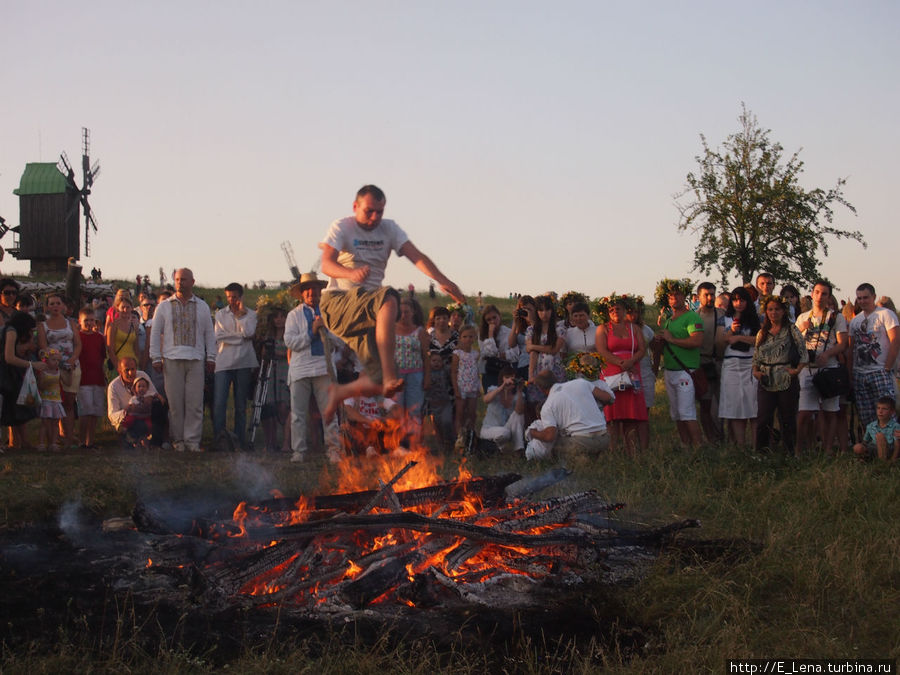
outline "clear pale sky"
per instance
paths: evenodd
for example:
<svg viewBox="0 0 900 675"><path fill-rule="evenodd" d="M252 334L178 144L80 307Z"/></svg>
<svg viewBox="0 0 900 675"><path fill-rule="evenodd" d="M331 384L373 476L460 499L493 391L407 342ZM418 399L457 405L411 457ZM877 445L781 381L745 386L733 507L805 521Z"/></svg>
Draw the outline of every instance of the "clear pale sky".
<svg viewBox="0 0 900 675"><path fill-rule="evenodd" d="M878 292L899 295L895 262L898 257L895 192L900 184L900 89L898 85L900 2L536 2L529 1L385 2L4 2L0 46L0 213L10 226L19 224L18 199L13 194L27 161L55 161L63 149L79 167L82 125L92 131L92 157L103 164L90 201L101 225L83 268L101 267L105 276L127 278L188 265L201 285L284 280L290 275L279 244L290 240L301 269L312 267L329 222L350 213L355 190L373 182L388 193L387 212L466 294L581 290L591 295L630 291L650 296L659 277L701 276L690 268L695 237L677 231L674 200L701 149L700 132L716 147L737 129L742 100L789 153L802 148L804 187L832 187L839 177L849 178L844 194L860 214L837 210L836 226L863 232L870 247L834 242L823 269L846 297L862 280L874 283ZM403 259L392 259L386 281L425 288L429 280ZM26 272L29 263L6 257L2 272ZM0 243L12 246L11 232Z"/></svg>

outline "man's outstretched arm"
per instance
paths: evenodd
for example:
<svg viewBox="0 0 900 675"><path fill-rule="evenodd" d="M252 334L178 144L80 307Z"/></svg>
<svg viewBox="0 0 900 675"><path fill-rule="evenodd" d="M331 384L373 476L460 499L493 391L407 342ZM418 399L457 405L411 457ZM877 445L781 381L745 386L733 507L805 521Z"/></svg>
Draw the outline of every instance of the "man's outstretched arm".
<svg viewBox="0 0 900 675"><path fill-rule="evenodd" d="M399 250L400 254L408 258L418 269L438 283L443 291L452 297L453 299L462 304L466 303L466 298L457 285L444 275L437 267L430 258L420 251L410 240L403 244Z"/></svg>

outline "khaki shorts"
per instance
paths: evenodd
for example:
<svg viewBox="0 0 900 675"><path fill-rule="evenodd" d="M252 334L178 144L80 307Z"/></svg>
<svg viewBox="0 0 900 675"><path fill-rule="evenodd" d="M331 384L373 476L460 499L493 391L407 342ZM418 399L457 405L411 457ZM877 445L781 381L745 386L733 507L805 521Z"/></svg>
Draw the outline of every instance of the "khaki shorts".
<svg viewBox="0 0 900 675"><path fill-rule="evenodd" d="M344 340L354 350L370 378L377 383L382 382L382 369L375 339L375 326L377 313L390 295L396 300L399 319L399 294L395 289L388 287L381 287L373 291L368 291L358 288L348 291L328 291L321 294L320 309L323 320L328 330Z"/></svg>

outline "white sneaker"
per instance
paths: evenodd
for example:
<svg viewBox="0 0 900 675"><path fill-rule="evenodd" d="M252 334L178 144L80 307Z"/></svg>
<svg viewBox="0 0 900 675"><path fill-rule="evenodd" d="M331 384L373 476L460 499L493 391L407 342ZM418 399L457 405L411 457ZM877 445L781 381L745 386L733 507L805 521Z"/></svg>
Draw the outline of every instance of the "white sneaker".
<svg viewBox="0 0 900 675"><path fill-rule="evenodd" d="M290 461L293 463L301 463L305 461L305 453L294 452L291 456Z"/></svg>
<svg viewBox="0 0 900 675"><path fill-rule="evenodd" d="M203 448L198 445L198 444L189 443L185 445L190 452L200 453L204 451Z"/></svg>
<svg viewBox="0 0 900 675"><path fill-rule="evenodd" d="M176 441L173 445L175 451L178 452L184 452L185 450L185 446L184 442L180 441Z"/></svg>

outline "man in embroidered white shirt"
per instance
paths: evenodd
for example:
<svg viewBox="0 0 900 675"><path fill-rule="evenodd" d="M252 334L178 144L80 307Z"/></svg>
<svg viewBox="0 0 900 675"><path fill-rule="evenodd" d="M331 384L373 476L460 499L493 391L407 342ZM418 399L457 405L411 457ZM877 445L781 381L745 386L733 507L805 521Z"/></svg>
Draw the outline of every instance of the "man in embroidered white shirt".
<svg viewBox="0 0 900 675"><path fill-rule="evenodd" d="M212 316L208 305L193 293L194 279L191 269L181 268L174 272L175 295L158 304L151 330L150 354L153 370L164 373L166 394L169 404L170 437L175 450L199 452L203 425L203 401L204 371L215 372L216 348Z"/></svg>
<svg viewBox="0 0 900 675"><path fill-rule="evenodd" d="M214 436L217 442L226 425L226 413L229 391L233 388L234 420L234 432L239 449L246 449L246 409L252 374L258 363L252 341L257 325L257 316L255 311L245 307L243 303L243 287L240 283L234 282L225 287L226 306L215 313L214 329L217 348L215 366L213 422Z"/></svg>

